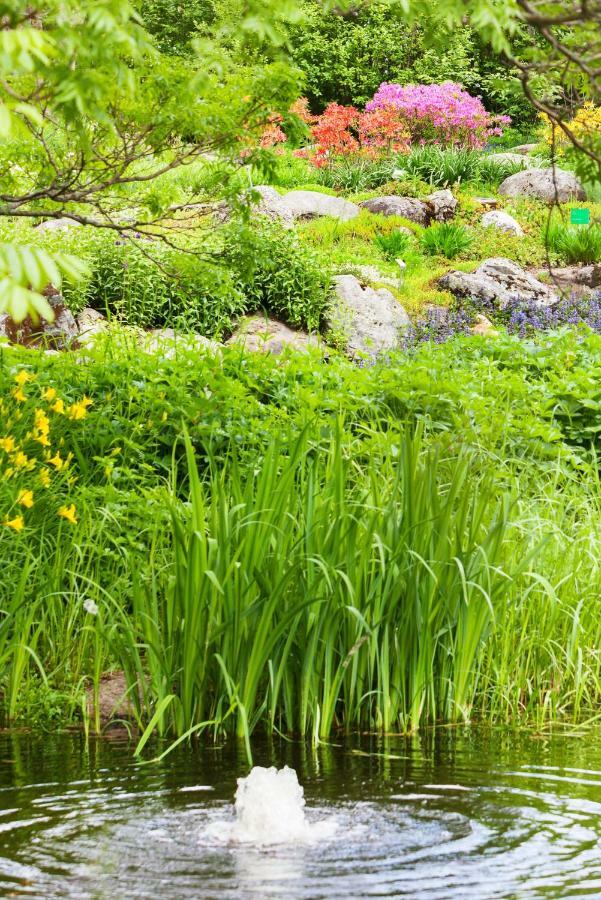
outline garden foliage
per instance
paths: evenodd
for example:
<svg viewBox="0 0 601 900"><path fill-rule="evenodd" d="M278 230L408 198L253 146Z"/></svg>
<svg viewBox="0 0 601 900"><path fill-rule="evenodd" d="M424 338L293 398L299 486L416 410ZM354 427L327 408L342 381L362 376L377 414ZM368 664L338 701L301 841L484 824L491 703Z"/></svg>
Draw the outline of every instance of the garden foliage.
<svg viewBox="0 0 601 900"><path fill-rule="evenodd" d="M0 669L11 714L26 714L40 668L49 686L77 698L84 677L95 681L106 667L121 665L140 694L139 721L172 736L207 727L216 734L294 729L322 739L341 728L401 728L434 720L484 715L494 721L580 713L601 694L598 647L598 417L600 412L599 335L566 331L532 341L456 339L442 349L428 345L387 365L362 370L335 356L327 365L312 355L281 359L224 349L221 361L183 350L174 360L145 357L114 335L103 350L87 351L85 367L75 355L49 356L5 349L0 358L0 388L10 422L2 431L1 465L16 470L2 482L3 625L0 631ZM541 629L529 638L541 664L525 670L518 637L535 613ZM15 464L18 452L36 461L30 472ZM580 653L565 639L576 628ZM181 438L183 421L190 436L187 454ZM38 478L48 468L50 483L46 488Z"/></svg>

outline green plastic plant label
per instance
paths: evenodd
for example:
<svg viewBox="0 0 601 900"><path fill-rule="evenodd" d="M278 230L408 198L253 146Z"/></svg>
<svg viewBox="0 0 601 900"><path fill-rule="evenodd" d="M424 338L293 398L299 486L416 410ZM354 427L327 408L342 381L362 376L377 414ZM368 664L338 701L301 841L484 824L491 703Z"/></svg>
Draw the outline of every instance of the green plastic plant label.
<svg viewBox="0 0 601 900"><path fill-rule="evenodd" d="M586 225L590 224L590 210L585 208L576 208L571 210L570 214L570 218L571 224L576 225Z"/></svg>

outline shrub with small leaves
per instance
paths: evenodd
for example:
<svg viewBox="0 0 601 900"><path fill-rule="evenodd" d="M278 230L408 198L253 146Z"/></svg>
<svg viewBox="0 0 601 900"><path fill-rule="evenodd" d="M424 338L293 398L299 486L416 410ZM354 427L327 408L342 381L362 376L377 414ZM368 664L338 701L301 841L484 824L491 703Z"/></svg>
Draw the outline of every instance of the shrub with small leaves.
<svg viewBox="0 0 601 900"><path fill-rule="evenodd" d="M91 306L116 317L128 324L145 327L178 326L212 336L219 336L231 330L236 319L245 309L245 296L233 276L222 267L206 261L192 247L189 252L177 251L159 242L139 244L103 236L98 242L94 252L93 273L87 289L87 302Z"/></svg>
<svg viewBox="0 0 601 900"><path fill-rule="evenodd" d="M330 289L330 274L328 268L318 256L291 231L286 231L277 226L266 223L259 227L255 222L251 228L234 223L225 232L225 260L241 286L244 294L246 308L250 311L262 309L292 326L316 330L320 327L329 301Z"/></svg>

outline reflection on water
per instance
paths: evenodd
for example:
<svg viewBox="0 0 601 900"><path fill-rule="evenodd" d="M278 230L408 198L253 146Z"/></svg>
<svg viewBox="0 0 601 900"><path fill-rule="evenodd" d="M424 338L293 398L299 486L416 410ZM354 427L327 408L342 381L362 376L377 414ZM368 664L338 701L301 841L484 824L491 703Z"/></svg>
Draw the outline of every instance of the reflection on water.
<svg viewBox="0 0 601 900"><path fill-rule="evenodd" d="M35 737L15 734L0 736L0 895L48 898L358 898L374 896L428 898L601 897L601 735L542 737L496 731L445 730L412 738L353 739L313 751L304 744L280 742L257 747L256 764L294 767L305 790L307 822L319 839L264 845L232 841L236 779L248 774L243 752L236 747L207 747L173 754L158 766L135 764L128 743L97 741L87 747L81 735Z"/></svg>

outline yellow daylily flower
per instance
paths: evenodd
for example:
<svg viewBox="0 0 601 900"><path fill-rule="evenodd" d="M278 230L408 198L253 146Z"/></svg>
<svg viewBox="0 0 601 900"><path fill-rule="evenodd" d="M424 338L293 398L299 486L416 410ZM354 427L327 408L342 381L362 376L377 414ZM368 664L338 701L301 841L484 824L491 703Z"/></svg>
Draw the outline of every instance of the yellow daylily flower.
<svg viewBox="0 0 601 900"><path fill-rule="evenodd" d="M5 519L3 524L8 527L18 532L24 528L24 519L22 515L18 515L11 519Z"/></svg>
<svg viewBox="0 0 601 900"><path fill-rule="evenodd" d="M26 397L21 387L17 387L13 392L13 395L15 399L19 402L24 402L26 401Z"/></svg>
<svg viewBox="0 0 601 900"><path fill-rule="evenodd" d="M62 399L58 398L51 408L55 412L59 414L64 414L65 410L64 403Z"/></svg>
<svg viewBox="0 0 601 900"><path fill-rule="evenodd" d="M62 459L59 452L57 451L53 458L49 458L48 462L52 465L58 470L62 469L65 464L65 460Z"/></svg>
<svg viewBox="0 0 601 900"><path fill-rule="evenodd" d="M10 453L14 451L16 446L15 439L11 436L10 436L0 439L0 449L4 450L6 453Z"/></svg>
<svg viewBox="0 0 601 900"><path fill-rule="evenodd" d="M55 388L51 387L45 389L42 393L42 397L45 401L50 402L56 398L57 393Z"/></svg>
<svg viewBox="0 0 601 900"><path fill-rule="evenodd" d="M26 508L30 508L34 505L33 490L25 489L20 491L16 502Z"/></svg>
<svg viewBox="0 0 601 900"><path fill-rule="evenodd" d="M85 396L82 399L70 405L68 412L69 419L78 420L82 420L87 414L87 408L92 405L92 401L89 397Z"/></svg>
<svg viewBox="0 0 601 900"><path fill-rule="evenodd" d="M35 413L35 427L41 430L49 430L50 424L48 417L43 409L36 408Z"/></svg>
<svg viewBox="0 0 601 900"><path fill-rule="evenodd" d="M69 506L63 505L58 510L58 515L74 525L78 522L76 515L76 509L74 503Z"/></svg>
<svg viewBox="0 0 601 900"><path fill-rule="evenodd" d="M43 446L50 446L49 434L50 426L49 420L44 411L40 409L35 409L35 428L33 436L33 439L38 442Z"/></svg>
<svg viewBox="0 0 601 900"><path fill-rule="evenodd" d="M26 454L22 451L18 451L13 458L14 465L18 468L23 468L28 465L29 460Z"/></svg>
<svg viewBox="0 0 601 900"><path fill-rule="evenodd" d="M34 378L33 374L25 370L21 370L15 375L14 379L17 385L21 387L26 383Z"/></svg>
<svg viewBox="0 0 601 900"><path fill-rule="evenodd" d="M47 469L42 469L39 473L39 480L42 486L45 488L49 487L51 479L50 475Z"/></svg>

